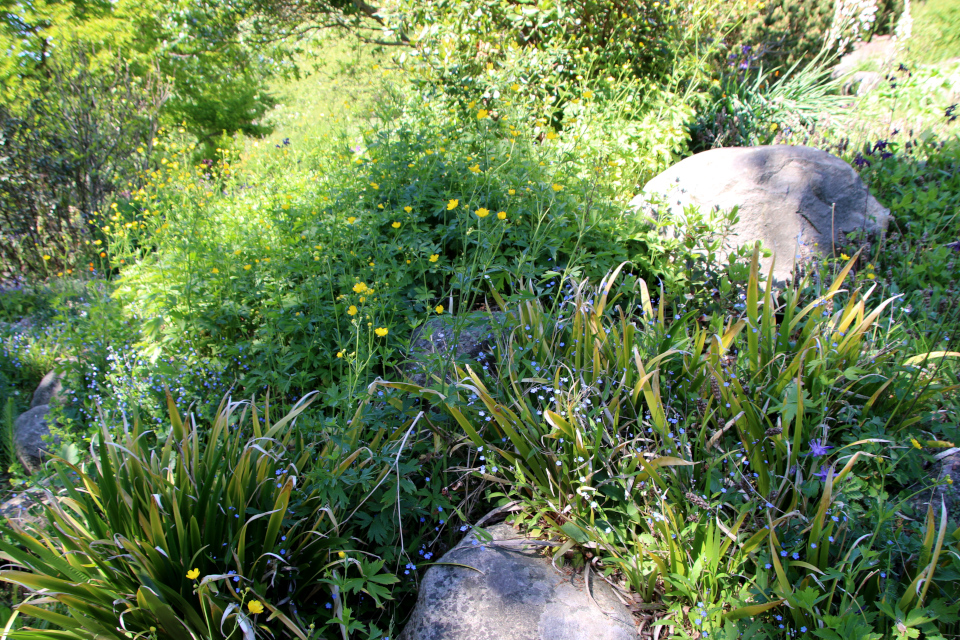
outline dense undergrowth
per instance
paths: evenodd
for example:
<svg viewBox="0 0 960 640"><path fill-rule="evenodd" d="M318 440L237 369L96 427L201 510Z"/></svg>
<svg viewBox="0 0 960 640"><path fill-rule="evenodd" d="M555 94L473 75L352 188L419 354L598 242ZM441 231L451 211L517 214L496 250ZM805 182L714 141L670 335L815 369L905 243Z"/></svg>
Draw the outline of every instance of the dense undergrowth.
<svg viewBox="0 0 960 640"><path fill-rule="evenodd" d="M54 408L63 459L49 464L47 525L5 528L2 580L17 586L10 625L19 637L181 637L386 638L399 634L424 571L492 506L519 499L518 526L560 542L555 560L595 572L654 607L642 611L645 627L672 627L678 637L946 638L958 630L960 521L940 503L952 479L937 476L937 456L958 442L957 214L960 209L960 151L955 120L957 85L949 40L937 41L941 57L908 46L877 91L857 99L838 95L843 82L828 78L834 52L810 44L895 30L902 7L884 2L880 21L823 34L826 3L643 3L638 11L609 2L519 9L480 2L397 6L382 19L407 45L391 52L319 39L304 50L330 53L328 65L282 86L266 138L200 138L171 122L151 135L149 160L97 210L82 238L36 256L37 273L0 294L0 384L8 421L26 409L39 378L55 367L64 373L67 400ZM782 291L768 283L750 246L720 261L725 225L691 213L685 234L671 234L627 210L626 203L650 177L700 148L771 143L806 143L828 149L852 163L894 219L881 237L846 239ZM403 377L417 331L462 330L479 319L489 325L488 345L475 360L440 356L434 375L418 386ZM919 34L952 17L925 4L915 14ZM604 29L574 28L596 11L609 13ZM8 458L18 486L35 484Z"/></svg>

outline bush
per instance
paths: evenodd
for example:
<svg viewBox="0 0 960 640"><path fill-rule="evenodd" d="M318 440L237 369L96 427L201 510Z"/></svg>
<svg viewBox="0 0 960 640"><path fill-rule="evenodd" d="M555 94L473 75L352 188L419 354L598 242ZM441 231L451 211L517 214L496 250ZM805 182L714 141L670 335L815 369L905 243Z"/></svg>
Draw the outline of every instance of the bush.
<svg viewBox="0 0 960 640"><path fill-rule="evenodd" d="M567 539L554 558L581 544L600 554L599 567L648 601L660 599L670 608L658 623L674 625L686 635L749 632L777 638L781 629L836 629L851 626L884 633L899 619L932 634L931 618L952 622L958 595L951 585L955 559L938 555L946 529L946 513L928 509L925 526L894 526L893 515L909 499L896 493L919 476L922 444L956 438L956 429L943 427L935 417L942 380L921 387L913 367L927 356L905 357L895 332L882 337L874 326L891 299L872 307L861 290L845 296L840 288L855 263L849 260L832 285L811 291L817 298L802 305L800 289L778 294L760 285L755 253L739 319L716 317L697 322L700 312L661 295L653 299L643 281L629 278L616 290L617 269L597 287L565 285L563 303L556 318L533 300L517 304L508 338L489 354L500 380L485 380L466 366L442 404L484 456L474 469L503 483L506 496L523 499L527 510L517 519L533 531ZM899 600L901 615L881 603ZM919 595L913 586L923 579L930 586ZM913 551L921 554L921 562L902 560Z"/></svg>
<svg viewBox="0 0 960 640"><path fill-rule="evenodd" d="M67 497L51 499L45 515L51 529L7 529L14 543L0 542L6 560L16 566L0 572L0 579L33 590L43 590L46 598L64 605L60 610L25 603L17 610L66 630L80 629L104 637L125 638L129 632L163 638L225 638L246 636L254 625L278 637L303 637L315 624L342 626L345 634L365 627L355 618L369 607L356 597L365 594L380 609L398 578L384 570L385 561L355 547L347 524L370 495L352 504L331 499L331 488L309 482L324 463L331 482L365 463L334 445L313 451L293 424L310 403L308 399L274 423L267 404L261 414L256 405L224 401L212 426L202 430L191 420L184 424L168 395L171 420L168 435L142 430L137 422L117 440L104 427L95 448L95 461L85 469L61 460L54 465ZM389 465L373 476L379 486L391 469ZM59 637L52 631L35 633L29 637ZM334 604L326 610L316 604L324 599ZM397 444L399 440L388 436L383 442Z"/></svg>

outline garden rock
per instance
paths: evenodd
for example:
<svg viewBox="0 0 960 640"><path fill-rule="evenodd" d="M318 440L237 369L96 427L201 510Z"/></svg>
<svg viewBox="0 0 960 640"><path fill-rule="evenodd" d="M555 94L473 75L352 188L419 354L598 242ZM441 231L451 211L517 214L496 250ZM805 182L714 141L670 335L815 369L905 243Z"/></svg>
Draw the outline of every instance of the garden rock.
<svg viewBox="0 0 960 640"><path fill-rule="evenodd" d="M960 449L954 448L941 453L929 469L931 480L944 483L933 489L919 494L909 501L914 513L914 517L922 521L926 518L928 504L933 506L935 520L939 526L941 507L941 502L945 505L948 518L952 523L950 531L960 524Z"/></svg>
<svg viewBox="0 0 960 640"><path fill-rule="evenodd" d="M509 525L502 524L485 529L493 538L493 542L482 542L474 532L470 534L439 561L467 566L436 565L426 571L416 606L399 640L632 640L637 635L632 616L606 583L594 576L587 586L576 586L569 576L556 570L549 559L542 556L536 542L523 538Z"/></svg>
<svg viewBox="0 0 960 640"><path fill-rule="evenodd" d="M468 361L474 370L482 369L487 360L492 361L490 346L495 342L496 333L506 320L506 314L471 313L458 316L437 317L427 322L416 330L411 338L405 373L412 383L423 386L431 375L438 375L442 371L447 370L446 381L450 382L452 370L451 361Z"/></svg>
<svg viewBox="0 0 960 640"><path fill-rule="evenodd" d="M842 93L845 95L853 95L862 96L868 93L877 87L883 80L883 75L878 72L868 71L858 71L845 81L842 87Z"/></svg>
<svg viewBox="0 0 960 640"><path fill-rule="evenodd" d="M20 415L16 420L14 426L14 444L17 457L28 473L33 473L39 469L51 448L55 447L60 439L55 439L52 443L44 442L44 437L50 435L48 420L50 405L44 404L32 408Z"/></svg>
<svg viewBox="0 0 960 640"><path fill-rule="evenodd" d="M57 404L64 403L67 399L63 391L62 384L62 380L65 374L55 370L47 373L41 381L34 393L31 405L31 409L42 405Z"/></svg>
<svg viewBox="0 0 960 640"><path fill-rule="evenodd" d="M744 148L717 148L689 157L652 179L630 203L632 209L654 218L666 216L682 227L685 207L697 206L703 214L726 212L738 206L739 221L731 228L719 257L722 261L735 246L752 246L758 240L777 257L774 280L781 284L791 278L794 263L807 260L817 253L826 254L832 251L835 242L844 242L846 234L863 229L870 235L886 228L891 214L872 195L852 167L841 159L818 149L800 146L772 145ZM773 257L760 259L764 273L768 273Z"/></svg>
<svg viewBox="0 0 960 640"><path fill-rule="evenodd" d="M897 43L892 36L887 35L883 36L875 36L868 42L861 41L855 44L853 50L842 57L831 73L832 78L839 78L847 75L864 66L870 66L883 68L894 60L897 52Z"/></svg>

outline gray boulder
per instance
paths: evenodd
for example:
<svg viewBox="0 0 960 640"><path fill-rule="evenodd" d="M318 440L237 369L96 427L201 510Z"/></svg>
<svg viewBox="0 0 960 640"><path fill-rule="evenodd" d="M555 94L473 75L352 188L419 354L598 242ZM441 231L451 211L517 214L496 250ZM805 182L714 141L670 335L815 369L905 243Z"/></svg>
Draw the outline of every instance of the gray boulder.
<svg viewBox="0 0 960 640"><path fill-rule="evenodd" d="M493 543L482 543L473 532L440 559L440 563L455 563L471 567L440 565L433 566L425 573L415 609L399 640L632 640L636 635L635 624L629 611L614 595L606 583L595 577L586 585L576 586L571 577L555 570L550 561L538 553L539 548L523 538L510 526L501 524L485 529L493 538Z"/></svg>
<svg viewBox="0 0 960 640"><path fill-rule="evenodd" d="M62 380L64 376L64 372L58 372L54 370L47 373L41 381L34 393L31 405L31 409L41 405L58 404L65 402L66 398L62 386Z"/></svg>
<svg viewBox="0 0 960 640"><path fill-rule="evenodd" d="M44 404L32 408L20 415L16 420L14 426L14 444L17 457L28 473L33 473L41 467L43 460L47 455L59 442L58 437L48 444L43 438L51 436L48 421L49 405Z"/></svg>
<svg viewBox="0 0 960 640"><path fill-rule="evenodd" d="M803 146L772 145L754 147L713 149L685 159L652 179L630 203L630 208L654 218L666 216L680 228L684 226L684 209L693 204L706 218L738 207L739 220L729 231L721 259L738 246L751 246L758 240L776 256L775 282L782 283L791 278L794 263L804 261L816 254L830 254L835 243L844 241L844 235L859 230L874 233L886 228L891 214L872 195L850 165L827 152ZM772 258L761 260L764 273L768 272Z"/></svg>
<svg viewBox="0 0 960 640"><path fill-rule="evenodd" d="M868 93L880 85L883 80L883 76L879 72L867 71L859 71L852 74L844 83L842 87L842 93L845 95L853 95L862 96Z"/></svg>
<svg viewBox="0 0 960 640"><path fill-rule="evenodd" d="M426 385L430 376L445 373L445 380L449 383L453 378L453 362L469 364L476 372L492 364L491 345L495 344L496 333L503 331L502 326L506 319L506 314L470 313L457 316L435 317L416 329L411 338L405 374L416 385Z"/></svg>
<svg viewBox="0 0 960 640"><path fill-rule="evenodd" d="M907 502L912 509L914 517L922 522L926 516L928 505L933 507L934 516L938 526L941 514L941 503L946 507L948 518L953 524L949 527L952 531L960 522L960 448L952 448L938 454L928 470L930 479L941 484L929 490L919 493ZM916 491L916 487L912 487L905 493L912 493Z"/></svg>

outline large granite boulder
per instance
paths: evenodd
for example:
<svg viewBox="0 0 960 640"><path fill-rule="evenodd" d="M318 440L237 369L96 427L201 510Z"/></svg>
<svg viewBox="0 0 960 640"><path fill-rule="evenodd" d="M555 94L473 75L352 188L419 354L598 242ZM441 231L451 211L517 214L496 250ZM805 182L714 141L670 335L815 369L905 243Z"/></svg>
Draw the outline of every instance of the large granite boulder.
<svg viewBox="0 0 960 640"><path fill-rule="evenodd" d="M440 559L440 563L454 563L467 566L436 565L427 570L422 583L416 606L399 640L633 640L636 636L634 621L629 611L614 595L606 583L595 577L587 584L576 585L571 577L554 569L549 559L541 556L539 547L521 537L511 526L502 524L486 529L494 541L485 543L473 532Z"/></svg>
<svg viewBox="0 0 960 640"><path fill-rule="evenodd" d="M425 385L431 376L444 374L447 382L452 381L453 363L468 364L476 371L487 369L493 364L492 349L497 334L502 331L507 315L476 312L457 316L442 316L433 318L417 328L411 338L405 374L415 385Z"/></svg>
<svg viewBox="0 0 960 640"><path fill-rule="evenodd" d="M49 417L50 405L44 404L32 408L20 415L14 423L14 445L17 457L27 472L32 474L42 466L43 460L49 457L49 452L56 449L57 439L50 440ZM45 443L45 438L50 441Z"/></svg>
<svg viewBox="0 0 960 640"><path fill-rule="evenodd" d="M58 404L65 403L67 399L62 386L62 380L65 374L63 371L58 372L54 370L47 373L41 381L34 393L31 404L31 409L41 405Z"/></svg>
<svg viewBox="0 0 960 640"><path fill-rule="evenodd" d="M803 146L771 145L745 148L719 148L697 154L678 163L648 182L630 204L634 210L655 218L667 216L681 229L684 225L684 211L687 206L699 207L701 214L714 215L738 207L739 220L730 231L722 258L737 246L751 246L758 240L776 256L775 282L790 280L795 262L806 260L816 253L826 254L848 234L858 230L874 233L886 228L891 214L870 193L854 169L844 161L824 151ZM761 261L765 274L769 269L772 257Z"/></svg>

